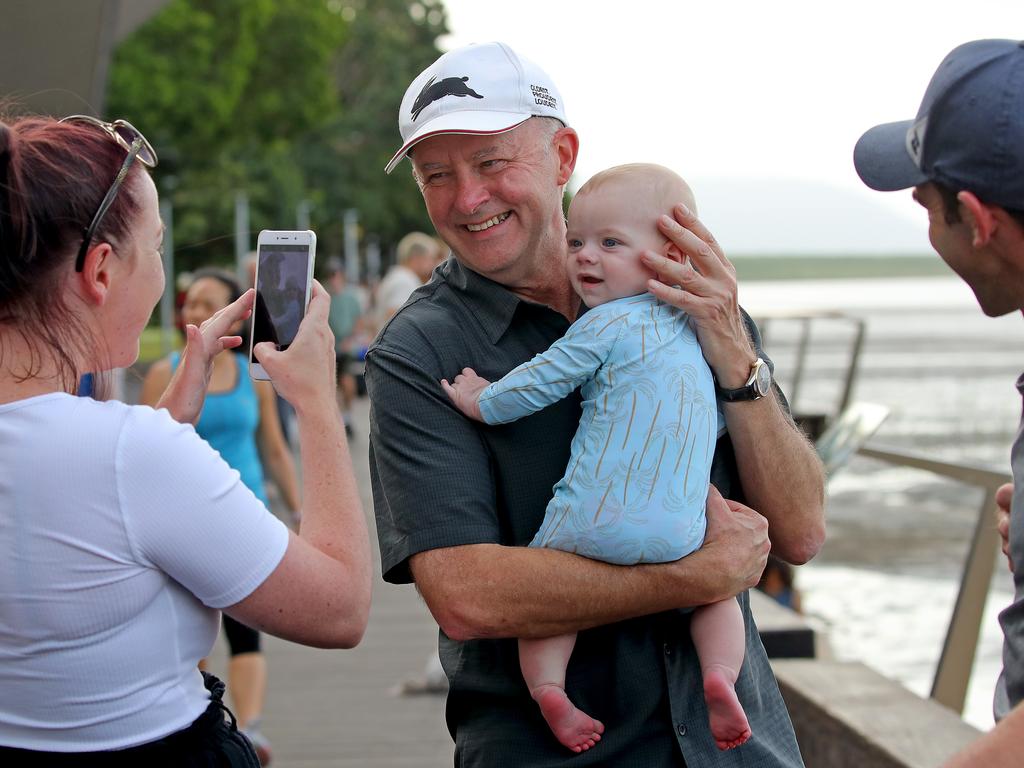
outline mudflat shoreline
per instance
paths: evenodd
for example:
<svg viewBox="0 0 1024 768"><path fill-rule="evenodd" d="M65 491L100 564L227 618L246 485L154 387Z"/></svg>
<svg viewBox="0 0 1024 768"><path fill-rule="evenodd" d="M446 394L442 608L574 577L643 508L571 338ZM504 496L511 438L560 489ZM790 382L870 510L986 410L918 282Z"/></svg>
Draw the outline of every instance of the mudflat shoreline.
<svg viewBox="0 0 1024 768"><path fill-rule="evenodd" d="M833 311L864 322L865 339L852 399L883 404L891 413L870 442L925 454L944 461L980 464L1008 472L1009 454L1021 413L1021 399L1013 384L1024 367L1024 323L1019 313L1000 318L986 318L958 277L741 284L741 301L755 317L775 318L792 311ZM807 613L827 630L836 657L861 661L927 696L953 606L963 564L982 501L981 490L921 471L856 457L829 481L827 500L828 539L819 556L796 573ZM845 378L854 323L836 319L813 321L796 410L832 412ZM1012 597L1012 583L1004 562L995 569L965 713L966 720L981 728L991 727L991 693L1001 665L1001 638L996 614ZM802 332L798 320L767 319L767 352L776 361L782 389L792 392L792 376Z"/></svg>

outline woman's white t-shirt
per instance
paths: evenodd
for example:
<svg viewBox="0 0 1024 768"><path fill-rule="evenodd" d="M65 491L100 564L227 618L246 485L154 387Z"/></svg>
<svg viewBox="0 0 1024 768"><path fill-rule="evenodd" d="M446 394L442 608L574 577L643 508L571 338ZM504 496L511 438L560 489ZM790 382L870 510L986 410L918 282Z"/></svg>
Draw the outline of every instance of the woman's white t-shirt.
<svg viewBox="0 0 1024 768"><path fill-rule="evenodd" d="M196 663L210 652L218 631L218 610L248 597L278 565L287 548L289 532L241 482L238 475L187 425L178 424L164 411L55 393L0 405L0 745L59 752L120 749L152 741L188 726L210 703Z"/></svg>

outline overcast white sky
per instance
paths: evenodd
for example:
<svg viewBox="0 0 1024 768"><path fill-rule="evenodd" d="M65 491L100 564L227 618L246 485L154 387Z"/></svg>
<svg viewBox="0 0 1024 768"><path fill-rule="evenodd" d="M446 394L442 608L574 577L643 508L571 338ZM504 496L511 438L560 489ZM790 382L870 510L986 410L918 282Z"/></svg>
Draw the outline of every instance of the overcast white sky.
<svg viewBox="0 0 1024 768"><path fill-rule="evenodd" d="M442 42L445 48L500 39L547 70L561 91L570 121L582 137L575 186L602 168L624 162L651 161L669 165L693 183L703 217L731 251L928 251L924 218L906 192L878 193L864 189L852 166L852 148L863 131L877 123L914 117L930 76L946 53L958 44L982 37L1024 38L1024 4L1017 0L861 0L857 3L795 0L758 1L556 0L445 0L452 34Z"/></svg>

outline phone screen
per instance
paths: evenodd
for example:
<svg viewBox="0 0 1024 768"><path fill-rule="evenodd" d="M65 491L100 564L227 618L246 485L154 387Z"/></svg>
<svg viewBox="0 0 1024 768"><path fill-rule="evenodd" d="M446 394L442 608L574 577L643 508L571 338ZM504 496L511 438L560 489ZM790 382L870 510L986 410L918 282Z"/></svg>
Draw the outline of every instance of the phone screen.
<svg viewBox="0 0 1024 768"><path fill-rule="evenodd" d="M281 350L287 349L294 339L305 312L310 247L306 245L272 244L259 245L253 338L253 344L265 341L273 342Z"/></svg>

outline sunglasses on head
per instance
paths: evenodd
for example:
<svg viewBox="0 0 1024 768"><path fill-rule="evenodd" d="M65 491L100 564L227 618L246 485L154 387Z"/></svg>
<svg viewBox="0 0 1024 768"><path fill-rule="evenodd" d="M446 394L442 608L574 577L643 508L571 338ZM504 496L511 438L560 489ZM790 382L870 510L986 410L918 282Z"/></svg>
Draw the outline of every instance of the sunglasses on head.
<svg viewBox="0 0 1024 768"><path fill-rule="evenodd" d="M112 122L107 122L85 115L72 115L62 119L58 122L81 122L98 127L105 132L127 151L127 155L111 185L101 202L90 224L85 228L82 242L75 261L75 272L82 272L89 245L103 218L111 206L128 173L129 169L136 158L148 168L155 168L158 162L156 153L152 146L139 130L125 120L118 119Z"/></svg>

